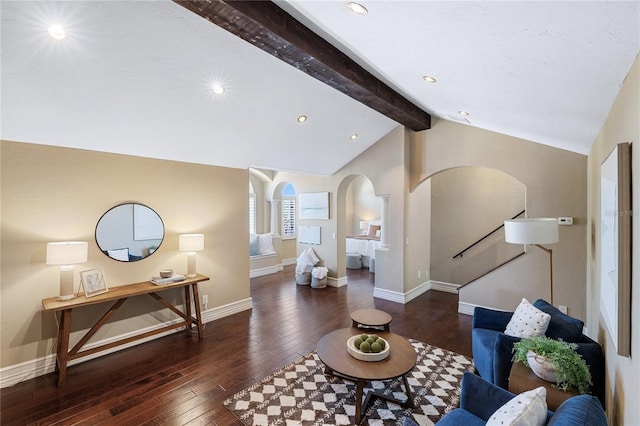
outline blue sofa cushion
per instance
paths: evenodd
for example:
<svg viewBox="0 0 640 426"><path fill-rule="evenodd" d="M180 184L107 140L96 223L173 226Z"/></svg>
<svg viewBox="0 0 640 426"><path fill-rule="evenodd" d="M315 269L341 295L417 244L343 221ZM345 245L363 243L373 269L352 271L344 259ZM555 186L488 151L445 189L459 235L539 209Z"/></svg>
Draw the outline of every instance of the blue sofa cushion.
<svg viewBox="0 0 640 426"><path fill-rule="evenodd" d="M554 413L547 425L552 426L562 426L566 425L577 426L598 426L607 424L607 420L605 414L599 401L596 397L585 395L581 395L568 399L562 403Z"/></svg>
<svg viewBox="0 0 640 426"><path fill-rule="evenodd" d="M463 409L458 408L453 410L449 413L443 417L437 423L438 426L458 426L462 425L467 426L484 426L486 423L486 421L476 416L470 412Z"/></svg>
<svg viewBox="0 0 640 426"><path fill-rule="evenodd" d="M582 332L584 325L583 321L569 316L563 313L552 305L542 299L539 299L532 304L537 308L546 313L552 316L545 335L553 339L561 339L568 342L576 343L582 341Z"/></svg>

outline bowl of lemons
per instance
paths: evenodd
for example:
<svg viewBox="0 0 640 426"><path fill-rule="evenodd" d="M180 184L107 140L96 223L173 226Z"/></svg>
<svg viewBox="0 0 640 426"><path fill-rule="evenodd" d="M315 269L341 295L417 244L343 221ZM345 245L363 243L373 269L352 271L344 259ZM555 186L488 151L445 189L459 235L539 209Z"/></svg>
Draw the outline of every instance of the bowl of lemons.
<svg viewBox="0 0 640 426"><path fill-rule="evenodd" d="M347 349L350 355L359 360L366 361L379 361L388 357L390 350L389 344L382 338L374 334L362 334L353 336L347 340Z"/></svg>

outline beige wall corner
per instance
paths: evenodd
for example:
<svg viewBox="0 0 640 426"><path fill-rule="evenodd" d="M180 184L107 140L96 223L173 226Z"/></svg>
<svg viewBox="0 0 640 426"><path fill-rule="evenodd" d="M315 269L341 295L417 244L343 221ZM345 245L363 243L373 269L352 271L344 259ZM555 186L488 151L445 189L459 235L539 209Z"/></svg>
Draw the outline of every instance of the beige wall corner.
<svg viewBox="0 0 640 426"><path fill-rule="evenodd" d="M638 205L640 201L640 106L640 55L635 61L622 86L618 96L592 148L588 158L588 183L589 187L588 216L588 265L587 269L588 285L588 316L587 327L593 338L597 337L605 351L607 374L607 413L610 425L631 425L640 424L640 406L636 403L640 398L640 322L640 216L638 212ZM634 208L632 219L632 265L631 336L631 357L618 356L615 349L614 341L602 318L600 311L600 269L599 252L601 245L599 240L600 224L600 166L606 157L617 144L632 141L632 197Z"/></svg>
<svg viewBox="0 0 640 426"><path fill-rule="evenodd" d="M462 166L470 166L496 169L511 176L525 185L527 193L526 206L529 217L549 217L570 216L574 218L574 225L560 228L560 243L553 244L554 266L554 303L568 306L572 315L581 318L585 318L586 216L586 156L542 145L505 135L443 120L439 120L426 134L426 144L423 176L428 177L441 171ZM548 278L540 278L533 287L520 277L534 277L540 271L548 271L548 258L536 254L531 249L528 254L462 289L460 293L460 301L471 304L479 304L505 309L515 309L517 296L535 299L548 296ZM505 287L514 292L512 297L504 293Z"/></svg>

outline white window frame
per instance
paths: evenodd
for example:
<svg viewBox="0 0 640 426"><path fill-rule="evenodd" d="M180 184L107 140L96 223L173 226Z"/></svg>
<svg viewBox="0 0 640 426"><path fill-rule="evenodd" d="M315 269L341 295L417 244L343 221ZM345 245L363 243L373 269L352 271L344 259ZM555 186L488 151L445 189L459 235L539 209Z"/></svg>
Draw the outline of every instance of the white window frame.
<svg viewBox="0 0 640 426"><path fill-rule="evenodd" d="M297 205L295 196L284 196L281 201L281 221L282 239L294 239L297 237L296 232L296 211ZM287 222L289 221L293 222L289 225ZM291 204L293 204L293 208L291 208Z"/></svg>
<svg viewBox="0 0 640 426"><path fill-rule="evenodd" d="M258 233L256 231L256 197L254 189L253 190L253 185L249 181L249 232L254 234Z"/></svg>

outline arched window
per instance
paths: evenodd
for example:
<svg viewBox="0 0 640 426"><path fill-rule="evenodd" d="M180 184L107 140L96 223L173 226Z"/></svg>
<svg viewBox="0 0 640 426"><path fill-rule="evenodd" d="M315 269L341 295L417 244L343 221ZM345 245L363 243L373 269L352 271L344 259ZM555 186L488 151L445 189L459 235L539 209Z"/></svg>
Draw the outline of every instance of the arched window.
<svg viewBox="0 0 640 426"><path fill-rule="evenodd" d="M289 183L282 189L282 210L281 214L282 220L282 238L296 238L296 192L294 187Z"/></svg>
<svg viewBox="0 0 640 426"><path fill-rule="evenodd" d="M256 201L255 192L253 186L251 182L249 182L249 232L255 234L256 232Z"/></svg>

